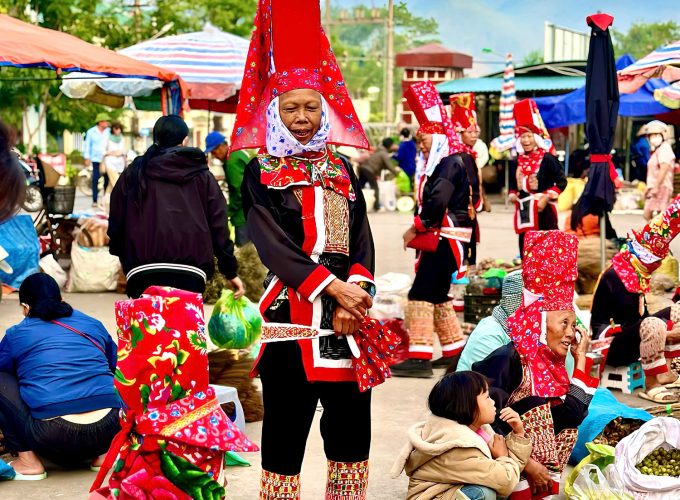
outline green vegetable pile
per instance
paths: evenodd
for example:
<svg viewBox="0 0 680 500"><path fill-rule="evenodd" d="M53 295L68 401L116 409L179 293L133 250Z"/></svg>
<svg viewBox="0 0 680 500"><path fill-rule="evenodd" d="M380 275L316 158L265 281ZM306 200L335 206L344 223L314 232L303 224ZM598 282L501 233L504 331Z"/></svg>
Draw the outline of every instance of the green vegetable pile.
<svg viewBox="0 0 680 500"><path fill-rule="evenodd" d="M666 450L662 448L658 448L651 453L640 462L636 467L642 474L658 476L671 476L676 477L680 476L680 450L675 448Z"/></svg>

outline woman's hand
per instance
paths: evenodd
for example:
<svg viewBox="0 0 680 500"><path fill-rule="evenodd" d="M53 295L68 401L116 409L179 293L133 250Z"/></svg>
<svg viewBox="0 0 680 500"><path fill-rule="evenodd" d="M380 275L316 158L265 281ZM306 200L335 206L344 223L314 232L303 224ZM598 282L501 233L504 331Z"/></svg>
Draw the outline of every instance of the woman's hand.
<svg viewBox="0 0 680 500"><path fill-rule="evenodd" d="M589 351L590 343L590 335L588 331L583 327L577 325L576 330L577 333L574 338L571 345L571 351L573 356L577 361L581 358L586 356Z"/></svg>
<svg viewBox="0 0 680 500"><path fill-rule="evenodd" d="M328 295L335 299L339 306L352 315L358 321L362 323L372 304L372 299L368 293L363 290L360 286L337 279L335 279L325 288L324 292Z"/></svg>
<svg viewBox="0 0 680 500"><path fill-rule="evenodd" d="M501 457L508 457L508 452L504 437L494 433L494 436L489 446L491 454L494 459Z"/></svg>
<svg viewBox="0 0 680 500"><path fill-rule="evenodd" d="M514 203L518 203L519 201L519 199L516 193L510 193L508 196L508 198L509 202Z"/></svg>
<svg viewBox="0 0 680 500"><path fill-rule="evenodd" d="M548 203L549 200L547 195L543 194L539 195L536 195L536 200L538 212L542 212L546 207Z"/></svg>
<svg viewBox="0 0 680 500"><path fill-rule="evenodd" d="M530 190L534 191L538 190L538 182L537 175L532 173L529 177L528 184Z"/></svg>
<svg viewBox="0 0 680 500"><path fill-rule="evenodd" d="M553 481L546 467L543 465L530 458L526 465L524 470L531 489L532 494L547 493L551 492Z"/></svg>
<svg viewBox="0 0 680 500"><path fill-rule="evenodd" d="M333 330L339 335L350 335L356 333L362 325L362 321L357 320L353 315L341 306L336 306L333 317Z"/></svg>
<svg viewBox="0 0 680 500"><path fill-rule="evenodd" d="M523 423L518 413L510 407L507 407L502 409L499 415L500 419L506 422L512 429L515 434L520 437L524 437L525 433Z"/></svg>
<svg viewBox="0 0 680 500"><path fill-rule="evenodd" d="M235 277L234 279L229 280L230 284L234 287L234 292L233 290L234 298L237 300L242 297L245 293L245 288L240 278L239 277Z"/></svg>
<svg viewBox="0 0 680 500"><path fill-rule="evenodd" d="M416 237L417 233L416 229L414 225L412 225L403 235L404 249L406 250L409 243Z"/></svg>

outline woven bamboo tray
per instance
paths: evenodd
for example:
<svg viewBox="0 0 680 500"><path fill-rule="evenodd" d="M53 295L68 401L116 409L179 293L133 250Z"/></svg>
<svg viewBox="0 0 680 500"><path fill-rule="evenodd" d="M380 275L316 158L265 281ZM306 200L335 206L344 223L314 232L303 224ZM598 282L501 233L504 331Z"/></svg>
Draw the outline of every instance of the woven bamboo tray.
<svg viewBox="0 0 680 500"><path fill-rule="evenodd" d="M672 403L674 404L658 405L654 406L644 409L654 417L672 417L680 419L680 403Z"/></svg>

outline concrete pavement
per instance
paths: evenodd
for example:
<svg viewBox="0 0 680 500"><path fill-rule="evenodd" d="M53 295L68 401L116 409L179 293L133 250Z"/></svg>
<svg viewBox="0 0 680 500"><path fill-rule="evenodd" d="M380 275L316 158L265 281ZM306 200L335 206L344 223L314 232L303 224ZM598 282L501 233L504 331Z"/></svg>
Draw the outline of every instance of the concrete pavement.
<svg viewBox="0 0 680 500"><path fill-rule="evenodd" d="M436 380L400 379L394 378L374 390L372 431L371 472L368 499L391 500L405 497L407 478L390 479L389 472L395 457L405 441L407 428L426 414L426 396ZM0 498L4 500L51 499L84 499L95 474L88 471L64 471L50 467L47 480L36 482L0 482ZM370 215L376 246L376 276L392 271L413 274L413 253L402 251L401 235L411 223L410 216L392 213L379 213ZM517 238L512 228L512 212L501 205L494 205L492 213L485 213L480 216L481 234L480 259L489 257L511 259L517 255ZM317 416L308 441L307 454L302 473L302 497L306 499L323 499L325 479L325 461ZM227 498L237 500L257 499L259 476L259 454L243 454L253 465L249 468L229 468L227 472L228 481ZM113 304L123 296L112 294L66 294L65 299L76 308L101 320L113 335L114 331ZM22 319L16 293L0 303L0 337L6 329ZM642 226L642 218L637 215L613 216L613 225L622 235L631 228ZM247 424L247 433L254 441L259 442L261 423ZM621 397L628 405L647 406L644 401L635 397ZM680 250L679 242L673 245L676 252ZM350 414L346 425L353 424ZM622 395L615 390L617 397Z"/></svg>

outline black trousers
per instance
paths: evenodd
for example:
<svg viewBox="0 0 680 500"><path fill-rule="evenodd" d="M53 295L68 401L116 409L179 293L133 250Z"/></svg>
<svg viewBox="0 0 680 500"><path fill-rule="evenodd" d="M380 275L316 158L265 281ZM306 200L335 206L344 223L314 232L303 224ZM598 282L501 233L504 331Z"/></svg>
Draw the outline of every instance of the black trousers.
<svg viewBox="0 0 680 500"><path fill-rule="evenodd" d="M60 418L45 420L33 418L29 407L25 404L20 395L18 382L13 374L0 372L0 429L4 436L4 445L7 451L13 453L32 451L61 466L72 467L93 459L107 452L113 438L120 429L118 413L118 409L112 409L102 420L89 424L76 424Z"/></svg>
<svg viewBox="0 0 680 500"><path fill-rule="evenodd" d="M100 174L100 162L92 162L93 171L92 174L92 197L93 203L97 203L98 199L98 183L101 175L104 179L104 193L105 193L109 183L109 179L106 172Z"/></svg>
<svg viewBox="0 0 680 500"><path fill-rule="evenodd" d="M308 382L304 371L299 344L294 341L268 343L258 365L263 390L264 415L261 445L262 469L284 475L296 475L300 473L308 436L319 400L323 406L320 427L327 459L339 462L356 462L368 460L371 436L371 420L370 416L371 390L361 393L355 382Z"/></svg>
<svg viewBox="0 0 680 500"><path fill-rule="evenodd" d="M149 286L166 286L197 293L204 293L206 284L202 277L197 274L186 272L179 272L171 270L159 270L155 271L147 271L133 274L128 281L126 287L126 294L131 298L135 299L140 297Z"/></svg>
<svg viewBox="0 0 680 500"><path fill-rule="evenodd" d="M376 174L368 169L363 167L359 167L359 180L360 186L364 186L368 183L371 188L374 192L375 199L373 208L377 211L380 207L379 187Z"/></svg>
<svg viewBox="0 0 680 500"><path fill-rule="evenodd" d="M415 301L424 301L436 304L447 302L449 300L449 292L451 285L452 275L458 268L448 239L443 238L439 243L436 252L422 252L412 287L409 292L408 299Z"/></svg>
<svg viewBox="0 0 680 500"><path fill-rule="evenodd" d="M619 333L615 334L611 344L607 355L606 364L615 367L626 366L636 362L640 359L640 347L641 339L639 330L642 320L641 320L632 325L624 325ZM651 316L660 318L665 321L670 320L670 306L657 312Z"/></svg>

